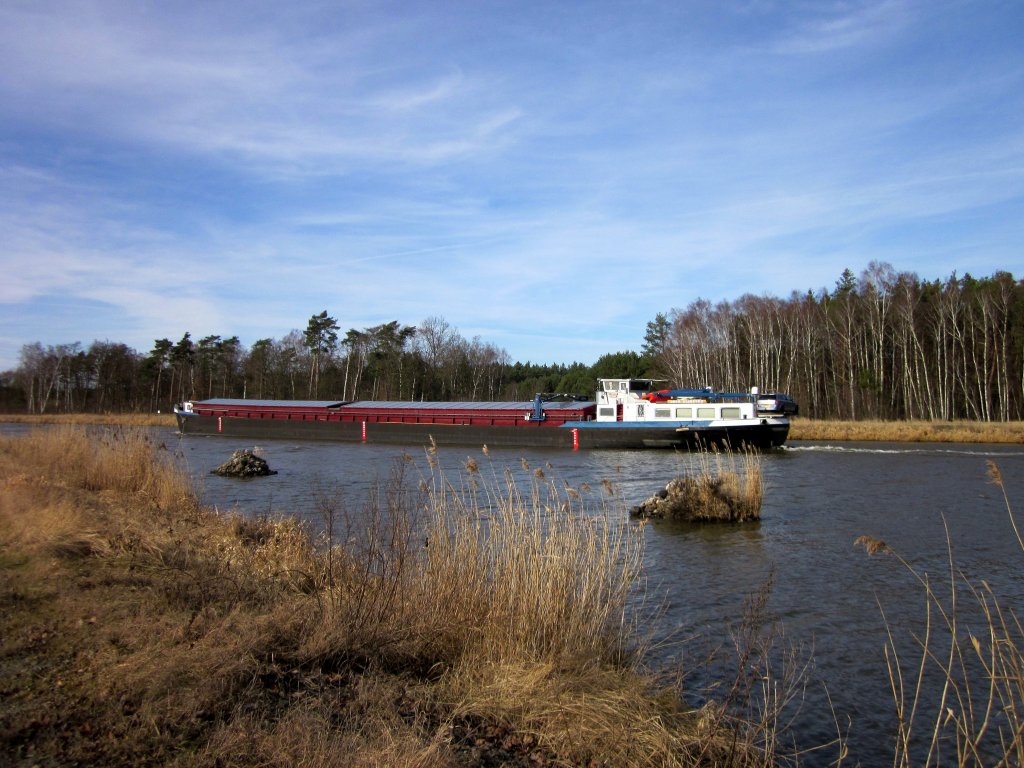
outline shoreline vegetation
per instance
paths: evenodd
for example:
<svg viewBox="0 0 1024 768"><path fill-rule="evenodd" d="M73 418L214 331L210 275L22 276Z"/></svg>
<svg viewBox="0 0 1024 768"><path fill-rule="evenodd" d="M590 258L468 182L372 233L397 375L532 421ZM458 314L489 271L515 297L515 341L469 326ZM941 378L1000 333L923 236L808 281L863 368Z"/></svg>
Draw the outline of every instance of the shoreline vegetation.
<svg viewBox="0 0 1024 768"><path fill-rule="evenodd" d="M915 442L1024 444L1024 421L996 422L966 421L883 421L879 420L849 421L810 419L800 417L792 419L789 441ZM0 414L0 423L118 426L125 427L175 427L174 414L118 413L83 414Z"/></svg>
<svg viewBox="0 0 1024 768"><path fill-rule="evenodd" d="M765 634L753 616L729 645L738 672L697 708L684 705L684 684L647 671L637 600L642 600L642 526L621 523L626 516L608 487L567 487L534 468L527 489L487 460L468 460L459 478L445 477L428 448L425 468L408 456L395 460L392 477L357 510L328 497L318 502L324 532L314 537L293 518L252 519L205 508L171 453L141 430L62 426L0 439L0 752L5 764L178 765L629 766L774 765L779 752L776 698L787 696L768 668Z"/></svg>
<svg viewBox="0 0 1024 768"><path fill-rule="evenodd" d="M930 442L941 443L993 443L1016 444L1024 443L1024 422L934 421L840 421L797 418L792 420L789 440L796 441Z"/></svg>
<svg viewBox="0 0 1024 768"><path fill-rule="evenodd" d="M754 585L743 616L717 643L728 655L703 659L718 678L709 690L689 691L683 674L656 674L645 666L644 622L658 607L643 607L643 522L622 525L626 513L610 485L567 487L535 466L526 485L486 459L468 459L457 478L442 473L430 447L424 468L408 454L395 460L392 475L355 510L328 496L317 499L322 532L314 536L291 517L253 518L203 508L187 474L146 430L65 425L0 439L0 732L0 762L13 765L387 766L758 766L799 765L812 749L835 766L848 758L840 727L832 743L795 747L785 708L800 701L810 663L796 649L780 647L765 611L772 584ZM951 560L945 589L879 540L865 534L855 541L871 555L893 556L920 581L929 622L913 653L898 652L898 628L886 626L885 658L896 707L893 765L1015 765L1024 762L1024 628L984 581L970 581ZM998 467L989 462L989 478L1002 494L1017 542L1024 546ZM943 693L935 710L920 698L936 677ZM974 602L983 623L968 632L961 612ZM696 692L702 706L684 703Z"/></svg>

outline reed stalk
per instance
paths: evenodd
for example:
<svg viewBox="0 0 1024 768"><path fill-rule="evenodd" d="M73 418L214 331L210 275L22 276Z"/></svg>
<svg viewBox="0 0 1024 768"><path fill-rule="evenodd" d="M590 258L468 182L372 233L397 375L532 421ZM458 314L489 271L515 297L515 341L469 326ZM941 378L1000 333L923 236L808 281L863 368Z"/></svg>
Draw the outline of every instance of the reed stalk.
<svg viewBox="0 0 1024 768"><path fill-rule="evenodd" d="M892 555L914 576L922 590L925 603L924 629L912 638L916 654L900 653L901 638L892 626L887 625L886 661L897 721L893 765L901 768L920 765L995 766L1024 766L1024 627L1017 615L984 579L972 578L957 568L947 527L947 571L943 579L934 580L877 539L862 535L855 543L870 553ZM988 462L988 477L1001 491L1011 529L1023 554L1024 543L997 464Z"/></svg>

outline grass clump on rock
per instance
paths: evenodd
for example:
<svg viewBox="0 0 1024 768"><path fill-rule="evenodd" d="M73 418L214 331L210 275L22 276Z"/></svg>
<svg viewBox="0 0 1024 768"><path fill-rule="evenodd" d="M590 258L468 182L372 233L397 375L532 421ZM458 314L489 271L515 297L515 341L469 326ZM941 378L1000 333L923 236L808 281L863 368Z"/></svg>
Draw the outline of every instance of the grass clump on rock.
<svg viewBox="0 0 1024 768"><path fill-rule="evenodd" d="M271 470L266 460L259 456L251 449L241 449L233 452L232 456L225 462L211 472L220 476L246 478L273 475L276 471Z"/></svg>
<svg viewBox="0 0 1024 768"><path fill-rule="evenodd" d="M674 479L658 492L631 509L631 515L644 519L664 519L688 522L727 522L736 523L760 520L763 495L763 481L759 455L752 451L743 451L742 455L742 469L737 468L735 454L701 453L695 470Z"/></svg>

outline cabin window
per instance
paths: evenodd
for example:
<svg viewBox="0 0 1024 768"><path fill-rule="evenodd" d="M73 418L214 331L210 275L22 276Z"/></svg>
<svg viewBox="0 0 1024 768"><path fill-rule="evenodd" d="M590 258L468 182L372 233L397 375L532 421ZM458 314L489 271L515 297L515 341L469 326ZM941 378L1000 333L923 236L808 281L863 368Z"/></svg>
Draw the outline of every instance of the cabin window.
<svg viewBox="0 0 1024 768"><path fill-rule="evenodd" d="M601 407L599 410L599 415L603 417L615 417L615 407Z"/></svg>
<svg viewBox="0 0 1024 768"><path fill-rule="evenodd" d="M715 407L699 407L697 410L697 416L700 418L715 418Z"/></svg>
<svg viewBox="0 0 1024 768"><path fill-rule="evenodd" d="M722 407L721 414L722 418L740 418L740 407Z"/></svg>
<svg viewBox="0 0 1024 768"><path fill-rule="evenodd" d="M675 412L676 418L693 418L693 411L692 407L676 407Z"/></svg>
<svg viewBox="0 0 1024 768"><path fill-rule="evenodd" d="M671 414L671 408L655 408L654 414L656 418L670 418Z"/></svg>

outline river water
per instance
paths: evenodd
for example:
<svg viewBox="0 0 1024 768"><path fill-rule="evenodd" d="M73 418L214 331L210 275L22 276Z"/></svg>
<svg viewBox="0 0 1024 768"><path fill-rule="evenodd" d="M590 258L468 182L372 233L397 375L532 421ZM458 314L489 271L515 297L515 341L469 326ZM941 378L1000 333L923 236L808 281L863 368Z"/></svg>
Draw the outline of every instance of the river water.
<svg viewBox="0 0 1024 768"><path fill-rule="evenodd" d="M887 623L906 658L912 661L912 634L924 629L925 601L915 577L895 557L869 556L853 542L864 534L882 539L916 569L948 584L950 545L956 566L974 581L985 579L1006 606L1024 613L1023 556L1011 526L1002 492L987 476L987 461L998 465L1011 503L1024 515L1024 446L797 442L761 457L765 488L761 522L737 526L681 525L655 521L643 527L647 604L661 607L645 627L659 647L651 653L655 665L689 672L695 691L728 665L702 665L705 644L729 643L750 597L770 582L766 618L780 648L794 646L798 658L814 661L806 673L802 706L789 708L794 719L791 736L800 747L827 742L841 729L851 750L846 764L891 764L896 717L884 657ZM229 438L179 435L172 430L157 430L158 436L194 476L206 504L251 515L293 514L317 523L317 502L327 494L343 497L347 506L358 506L374 482L386 480L395 461L405 451L427 472L423 449L354 444L268 441L257 446L277 475L253 480L224 479L209 473L237 448L250 447ZM624 509L648 496L697 460L668 451L579 451L491 449L487 458L472 448L441 448L438 455L444 471L457 474L468 455L477 459L483 476L508 470L527 480L522 461L569 485L613 483ZM801 757L804 765L827 764L837 757L832 749ZM623 512L623 524L638 525Z"/></svg>

